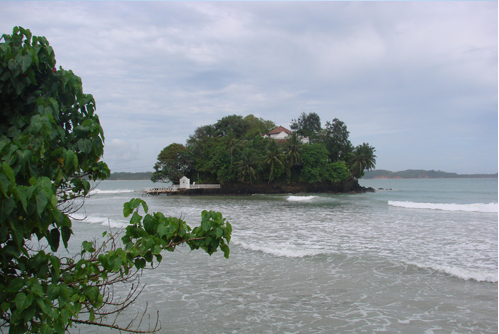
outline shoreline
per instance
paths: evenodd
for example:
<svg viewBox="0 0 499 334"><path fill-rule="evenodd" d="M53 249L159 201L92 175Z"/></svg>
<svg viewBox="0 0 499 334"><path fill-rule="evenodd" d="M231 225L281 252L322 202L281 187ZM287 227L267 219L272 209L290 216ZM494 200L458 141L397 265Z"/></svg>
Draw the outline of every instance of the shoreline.
<svg viewBox="0 0 499 334"><path fill-rule="evenodd" d="M170 193L173 196L224 196L228 195L237 196L235 195L243 196L259 194L265 195L268 194L309 194L313 193L317 194L321 193L344 194L355 194L369 192L375 192L374 188L370 187L364 187L359 185L358 180L345 183L321 184L277 185L250 185L244 184L228 185L224 185L220 188L182 189L177 192Z"/></svg>

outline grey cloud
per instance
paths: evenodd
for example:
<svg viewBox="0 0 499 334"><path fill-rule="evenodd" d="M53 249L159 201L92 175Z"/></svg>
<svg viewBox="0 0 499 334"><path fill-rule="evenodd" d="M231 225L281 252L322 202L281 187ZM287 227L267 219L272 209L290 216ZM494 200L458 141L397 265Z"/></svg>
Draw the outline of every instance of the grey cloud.
<svg viewBox="0 0 499 334"><path fill-rule="evenodd" d="M126 141L132 147L140 147L141 161L116 161L112 168L151 169L161 148L173 142L184 142L197 126L213 123L227 114L253 114L286 126L303 111L318 113L324 122L337 117L347 123L354 145L366 141L377 148L379 169L428 168L467 173L497 171L497 2L21 2L2 2L4 17L0 23L1 33L10 33L13 25L22 25L31 29L34 34L46 36L55 50L59 66L69 68L82 77L85 91L94 95L107 140L106 152L120 152L116 140ZM141 168L147 160L151 168Z"/></svg>

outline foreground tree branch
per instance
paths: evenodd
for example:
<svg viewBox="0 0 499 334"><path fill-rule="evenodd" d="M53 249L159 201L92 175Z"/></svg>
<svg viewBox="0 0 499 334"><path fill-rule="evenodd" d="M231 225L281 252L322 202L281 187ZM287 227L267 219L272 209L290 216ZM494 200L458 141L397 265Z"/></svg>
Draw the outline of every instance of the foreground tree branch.
<svg viewBox="0 0 499 334"><path fill-rule="evenodd" d="M173 251L177 245L186 243L191 249L202 249L210 255L219 249L228 257L232 226L218 212L202 211L200 227L190 228L184 220L157 213L149 214L147 205L142 199L134 199L124 204L123 215L130 218L130 223L120 234L104 232L101 241L84 241L81 246L81 252L72 257L60 257L55 255L61 243L67 250L73 230L69 214L81 209L91 189L90 181L104 180L111 174L106 164L99 161L103 154L104 134L95 110L95 101L91 95L83 93L81 79L70 70L56 69L54 52L45 38L33 36L29 30L15 26L12 35L4 34L0 39L0 154L0 332L19 333L65 333L77 324L105 327L133 333L155 332L161 329L158 314L152 327L146 308L129 322L119 320L127 308L135 302L144 288L140 283L139 278L144 269L154 269L162 260L163 250ZM32 243L45 240L49 246L35 248ZM147 317L149 322L147 329L142 329L143 322ZM144 216L138 213L143 210Z"/></svg>

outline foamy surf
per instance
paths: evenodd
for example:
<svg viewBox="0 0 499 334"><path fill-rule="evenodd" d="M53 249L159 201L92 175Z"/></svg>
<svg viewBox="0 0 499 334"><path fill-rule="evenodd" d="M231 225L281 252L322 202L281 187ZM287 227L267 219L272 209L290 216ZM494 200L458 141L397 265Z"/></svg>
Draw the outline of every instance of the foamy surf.
<svg viewBox="0 0 499 334"><path fill-rule="evenodd" d="M318 196L289 196L287 199L287 201L294 202L306 202L311 201Z"/></svg>
<svg viewBox="0 0 499 334"><path fill-rule="evenodd" d="M484 270L473 270L461 268L453 266L448 266L433 264L424 264L413 262L406 262L407 264L416 266L423 269L427 269L434 270L440 272L465 280L474 280L478 282L498 283L498 276L497 271L493 272Z"/></svg>
<svg viewBox="0 0 499 334"><path fill-rule="evenodd" d="M482 203L466 204L444 203L426 203L407 201L392 201L388 201L388 205L398 207L414 209L429 209L433 210L454 211L478 212L497 213L498 211L498 203L487 203L489 204Z"/></svg>
<svg viewBox="0 0 499 334"><path fill-rule="evenodd" d="M76 214L72 214L70 218L74 220L79 221L86 223L93 224L99 224L103 226L114 228L121 228L125 227L129 224L125 222L122 222L107 218L103 217L89 216L82 214L74 213Z"/></svg>
<svg viewBox="0 0 499 334"><path fill-rule="evenodd" d="M261 252L274 256L279 257L297 258L301 258L311 256L315 256L321 254L327 254L331 252L323 250L306 250L294 249L287 247L265 247L247 243L243 242L234 241L232 242L236 244L247 250Z"/></svg>

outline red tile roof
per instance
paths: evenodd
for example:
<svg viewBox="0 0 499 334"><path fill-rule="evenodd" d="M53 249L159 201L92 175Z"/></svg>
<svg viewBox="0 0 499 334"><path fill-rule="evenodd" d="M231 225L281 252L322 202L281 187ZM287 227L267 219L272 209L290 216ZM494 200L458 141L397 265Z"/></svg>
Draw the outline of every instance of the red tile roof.
<svg viewBox="0 0 499 334"><path fill-rule="evenodd" d="M267 133L267 135L274 134L278 134L282 132L286 132L288 134L292 134L292 131L289 130L281 126L280 126Z"/></svg>

